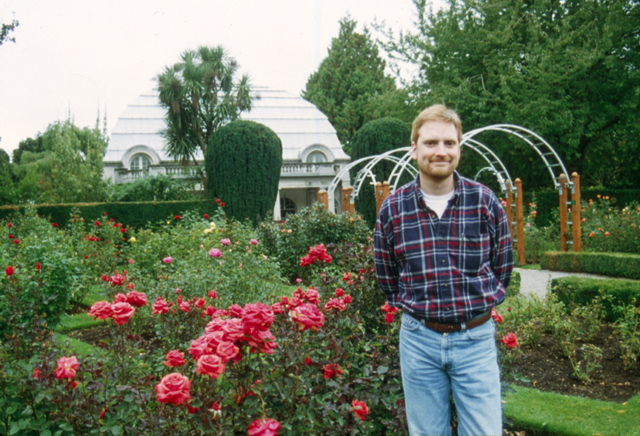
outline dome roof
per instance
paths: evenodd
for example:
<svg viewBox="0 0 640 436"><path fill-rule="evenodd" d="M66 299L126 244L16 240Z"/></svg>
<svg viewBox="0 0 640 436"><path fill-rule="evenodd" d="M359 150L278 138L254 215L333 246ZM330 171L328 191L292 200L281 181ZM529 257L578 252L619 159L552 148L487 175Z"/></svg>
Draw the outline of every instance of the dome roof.
<svg viewBox="0 0 640 436"><path fill-rule="evenodd" d="M260 97L252 102L252 110L241 114L240 118L257 122L270 127L282 140L284 161L298 161L307 154L310 148L323 149L328 152L330 160L343 160L348 161L349 157L345 154L337 137L335 130L326 117L311 103L298 96L294 96L284 91L274 90L264 87L254 87L254 92ZM164 120L165 110L159 103L157 91L152 91L141 95L125 109L111 133L108 149L104 158L104 162L121 162L128 150L134 147L142 148L147 147L154 151L162 161L170 161L164 150L164 139L159 133L166 125ZM195 157L202 159L201 152Z"/></svg>

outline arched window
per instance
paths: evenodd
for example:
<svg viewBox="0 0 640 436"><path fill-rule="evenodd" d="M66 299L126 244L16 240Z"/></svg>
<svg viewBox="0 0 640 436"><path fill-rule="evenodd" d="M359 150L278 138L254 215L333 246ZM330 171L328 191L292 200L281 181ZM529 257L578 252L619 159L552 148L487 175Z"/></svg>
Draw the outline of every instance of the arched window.
<svg viewBox="0 0 640 436"><path fill-rule="evenodd" d="M325 154L320 151L312 151L307 157L307 162L310 163L318 163L327 162L327 158Z"/></svg>
<svg viewBox="0 0 640 436"><path fill-rule="evenodd" d="M286 219L286 216L290 214L294 214L296 212L296 208L295 204L291 199L287 198L280 198L281 219Z"/></svg>
<svg viewBox="0 0 640 436"><path fill-rule="evenodd" d="M151 162L151 158L147 155L142 153L138 153L131 158L130 165L130 170L147 170Z"/></svg>

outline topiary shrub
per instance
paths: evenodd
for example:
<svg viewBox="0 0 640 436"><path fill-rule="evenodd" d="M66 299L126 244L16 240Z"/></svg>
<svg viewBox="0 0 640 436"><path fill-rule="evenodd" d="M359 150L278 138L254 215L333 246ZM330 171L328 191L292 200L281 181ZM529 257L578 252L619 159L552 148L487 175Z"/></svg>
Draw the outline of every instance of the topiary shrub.
<svg viewBox="0 0 640 436"><path fill-rule="evenodd" d="M352 152L351 157L352 161L362 158L376 155L399 148L410 146L410 130L404 122L396 118L386 117L367 122L354 136L351 143ZM374 187L370 184L371 180L367 179L363 184L355 201L355 209L360 213L371 228L375 225L375 221L377 217ZM372 170L377 182L386 182L396 164L389 161L380 161ZM357 174L368 162L356 166L351 169L351 178L354 182ZM407 183L411 178L406 172L401 180L401 184Z"/></svg>
<svg viewBox="0 0 640 436"><path fill-rule="evenodd" d="M247 219L255 224L263 219L273 209L276 199L282 163L282 146L280 138L268 127L252 121L236 120L222 127L213 134L206 152L205 164L209 182L209 195L225 203L227 216L242 221Z"/></svg>

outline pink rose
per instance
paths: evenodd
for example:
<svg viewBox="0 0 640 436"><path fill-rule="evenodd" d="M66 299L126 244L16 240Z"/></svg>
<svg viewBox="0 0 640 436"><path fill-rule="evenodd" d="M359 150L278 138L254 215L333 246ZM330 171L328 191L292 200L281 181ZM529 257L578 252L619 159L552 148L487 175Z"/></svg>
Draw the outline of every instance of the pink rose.
<svg viewBox="0 0 640 436"><path fill-rule="evenodd" d="M169 264L173 262L173 258L171 257L166 257L162 260L165 264Z"/></svg>
<svg viewBox="0 0 640 436"><path fill-rule="evenodd" d="M351 295L347 294L343 297L343 299L344 303L348 304L352 303L352 299Z"/></svg>
<svg viewBox="0 0 640 436"><path fill-rule="evenodd" d="M212 354L207 354L199 357L197 363L196 371L198 374L207 375L213 379L217 379L226 369L224 364L222 358L216 355Z"/></svg>
<svg viewBox="0 0 640 436"><path fill-rule="evenodd" d="M105 301L101 301L93 304L87 314L95 320L98 319L105 320L111 317L113 313L110 302Z"/></svg>
<svg viewBox="0 0 640 436"><path fill-rule="evenodd" d="M244 309L238 305L236 304L232 304L228 309L228 313L232 316L237 318L241 318L244 314Z"/></svg>
<svg viewBox="0 0 640 436"><path fill-rule="evenodd" d="M309 329L316 331L323 326L324 320L324 315L314 304L304 304L293 309L290 313L292 320L300 327L302 331Z"/></svg>
<svg viewBox="0 0 640 436"><path fill-rule="evenodd" d="M190 305L189 301L185 301L180 303L179 302L178 309L181 311L185 312L189 312L191 308Z"/></svg>
<svg viewBox="0 0 640 436"><path fill-rule="evenodd" d="M517 339L516 335L512 333L509 333L501 339L500 342L504 344L509 348L517 348L519 344L517 343Z"/></svg>
<svg viewBox="0 0 640 436"><path fill-rule="evenodd" d="M76 370L80 367L76 357L74 356L69 358L65 357L60 358L57 363L57 367L55 371L56 378L61 379L70 379L76 376Z"/></svg>
<svg viewBox="0 0 640 436"><path fill-rule="evenodd" d="M493 319L496 323L502 323L504 320L502 316L494 309L491 310L491 315Z"/></svg>
<svg viewBox="0 0 640 436"><path fill-rule="evenodd" d="M114 297L114 303L118 303L127 302L127 300L126 295L125 295L121 293L117 293Z"/></svg>
<svg viewBox="0 0 640 436"><path fill-rule="evenodd" d="M156 302L153 303L152 307L153 309L152 314L158 315L163 314L165 314L169 312L169 307L167 303L162 297L158 297L156 301Z"/></svg>
<svg viewBox="0 0 640 436"><path fill-rule="evenodd" d="M170 403L176 405L184 403L191 399L190 393L191 381L186 377L179 373L172 373L165 376L161 379L160 383L155 386L155 393L156 391L158 401L164 403Z"/></svg>
<svg viewBox="0 0 640 436"><path fill-rule="evenodd" d="M230 239L226 238L225 238L220 241L220 244L225 246L229 246L231 242Z"/></svg>
<svg viewBox="0 0 640 436"><path fill-rule="evenodd" d="M251 423L248 429L249 436L277 436L281 426L279 422L275 420L271 419L260 419Z"/></svg>
<svg viewBox="0 0 640 436"><path fill-rule="evenodd" d="M230 319L225 321L221 329L224 334L224 338L228 341L234 342L240 340L244 336L244 332L245 326L243 320L236 318L234 319Z"/></svg>
<svg viewBox="0 0 640 436"><path fill-rule="evenodd" d="M242 317L246 330L248 328L263 329L268 328L274 321L274 315L269 306L259 302L257 303L249 303L245 305Z"/></svg>
<svg viewBox="0 0 640 436"><path fill-rule="evenodd" d="M213 299L217 299L217 292L214 290L210 290L208 293L208 297L212 298Z"/></svg>
<svg viewBox="0 0 640 436"><path fill-rule="evenodd" d="M255 239L251 239L250 242L251 245L258 245L258 241Z"/></svg>
<svg viewBox="0 0 640 436"><path fill-rule="evenodd" d="M284 309L281 303L277 302L279 303L276 303L272 304L271 309L274 314L277 314L284 313Z"/></svg>
<svg viewBox="0 0 640 436"><path fill-rule="evenodd" d="M304 297L309 303L317 305L320 303L319 294L317 290L313 288L309 288L304 296Z"/></svg>
<svg viewBox="0 0 640 436"><path fill-rule="evenodd" d="M233 359L238 355L240 351L238 347L232 342L228 341L225 341L220 343L216 349L216 355L220 357L224 363L228 362L229 360Z"/></svg>
<svg viewBox="0 0 640 436"><path fill-rule="evenodd" d="M146 306L147 304L147 298L145 294L134 291L131 291L126 294L126 302L127 302L132 305L138 307Z"/></svg>
<svg viewBox="0 0 640 436"><path fill-rule="evenodd" d="M177 350L171 350L166 356L165 360L163 364L168 367L176 367L184 365L187 363L184 359L184 353Z"/></svg>
<svg viewBox="0 0 640 436"><path fill-rule="evenodd" d="M128 303L124 302L118 302L120 303L115 303L111 305L112 313L113 311L112 318L118 325L122 325L128 322L128 321L133 315L135 311L134 307Z"/></svg>
<svg viewBox="0 0 640 436"><path fill-rule="evenodd" d="M219 249L215 248L214 248L210 250L209 255L212 257L222 257L222 253Z"/></svg>
<svg viewBox="0 0 640 436"><path fill-rule="evenodd" d="M126 277L116 272L116 274L110 277L110 282L112 286L114 286L123 285L126 279Z"/></svg>

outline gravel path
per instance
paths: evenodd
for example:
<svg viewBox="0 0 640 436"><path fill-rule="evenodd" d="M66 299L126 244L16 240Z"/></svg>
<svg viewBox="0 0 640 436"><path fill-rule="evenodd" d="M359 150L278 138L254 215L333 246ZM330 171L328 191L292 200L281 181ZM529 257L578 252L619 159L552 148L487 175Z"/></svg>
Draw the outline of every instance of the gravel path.
<svg viewBox="0 0 640 436"><path fill-rule="evenodd" d="M536 295L540 297L544 297L551 280L555 278L571 276L589 277L599 279L612 279L611 277L591 274L578 273L562 272L546 270L533 270L517 268L513 269L521 274L521 293L524 295Z"/></svg>

